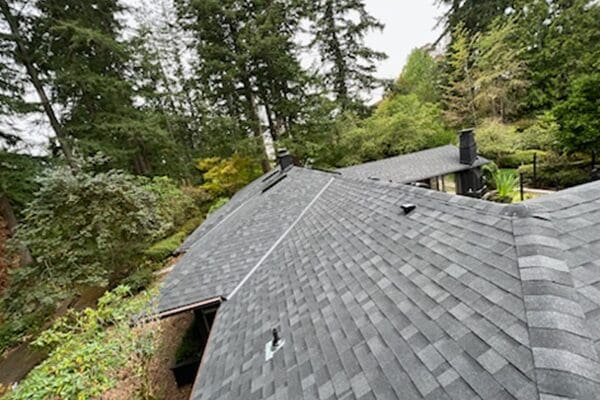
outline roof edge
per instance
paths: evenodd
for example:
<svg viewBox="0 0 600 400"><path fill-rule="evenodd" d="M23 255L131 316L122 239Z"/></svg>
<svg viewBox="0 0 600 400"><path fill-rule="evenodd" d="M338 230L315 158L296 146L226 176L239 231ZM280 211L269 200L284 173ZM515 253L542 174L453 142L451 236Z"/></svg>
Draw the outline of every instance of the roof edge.
<svg viewBox="0 0 600 400"><path fill-rule="evenodd" d="M559 240L559 232L551 221L526 215L522 218L517 217L513 219L513 230L517 252L517 259L521 282L527 323L537 385L538 396L557 395L572 398L594 398L600 389L600 363L582 306L579 302L577 292Z"/></svg>

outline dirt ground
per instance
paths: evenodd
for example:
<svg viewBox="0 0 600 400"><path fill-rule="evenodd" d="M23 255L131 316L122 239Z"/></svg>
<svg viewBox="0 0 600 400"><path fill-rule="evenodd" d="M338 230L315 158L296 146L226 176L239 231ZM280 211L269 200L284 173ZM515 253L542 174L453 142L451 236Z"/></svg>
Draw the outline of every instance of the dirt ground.
<svg viewBox="0 0 600 400"><path fill-rule="evenodd" d="M181 315L169 318L146 325L142 329L156 329L160 332L157 338L158 349L152 358L146 371L146 375L150 389L148 398L164 400L188 400L191 392L191 385L178 388L170 368L174 363L176 351L185 332L193 320L193 316L190 312ZM132 399L136 398L136 393L139 393L143 383L137 376L132 373L131 368L125 368L119 374L117 378L119 382L117 387L104 394L100 400L113 400Z"/></svg>

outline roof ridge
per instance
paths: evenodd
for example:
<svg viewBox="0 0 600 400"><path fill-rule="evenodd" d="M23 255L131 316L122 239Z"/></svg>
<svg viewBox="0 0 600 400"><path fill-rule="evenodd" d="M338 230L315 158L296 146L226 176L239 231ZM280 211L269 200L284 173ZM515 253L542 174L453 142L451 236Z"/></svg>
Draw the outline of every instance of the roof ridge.
<svg viewBox="0 0 600 400"><path fill-rule="evenodd" d="M539 396L560 394L571 398L594 399L600 383L600 363L582 306L578 301L577 291L559 239L559 233L551 220L539 218L526 212L523 216L513 218L513 232L517 254L517 260L521 280L525 310Z"/></svg>

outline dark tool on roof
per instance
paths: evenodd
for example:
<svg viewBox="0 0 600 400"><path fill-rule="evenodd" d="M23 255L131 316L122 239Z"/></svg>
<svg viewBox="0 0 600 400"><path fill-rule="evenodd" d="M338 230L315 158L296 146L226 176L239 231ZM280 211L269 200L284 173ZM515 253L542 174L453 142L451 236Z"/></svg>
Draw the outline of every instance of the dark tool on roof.
<svg viewBox="0 0 600 400"><path fill-rule="evenodd" d="M409 203L405 203L407 204L402 204L401 207L405 215L406 215L413 211L416 207L416 205Z"/></svg>
<svg viewBox="0 0 600 400"><path fill-rule="evenodd" d="M279 346L280 342L280 337L277 328L273 328L272 332L273 336L272 343L272 347L275 348Z"/></svg>

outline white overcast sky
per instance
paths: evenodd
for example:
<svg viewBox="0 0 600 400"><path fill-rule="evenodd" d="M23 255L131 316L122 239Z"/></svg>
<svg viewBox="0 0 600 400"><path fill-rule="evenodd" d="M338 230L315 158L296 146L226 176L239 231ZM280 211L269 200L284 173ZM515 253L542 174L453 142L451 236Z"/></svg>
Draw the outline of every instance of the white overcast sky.
<svg viewBox="0 0 600 400"><path fill-rule="evenodd" d="M397 78L411 50L435 41L442 30L435 27L438 17L442 15L444 10L434 5L434 0L365 0L368 11L386 25L382 32L372 32L366 40L370 47L386 52L389 58L380 64L377 75L382 78Z"/></svg>

